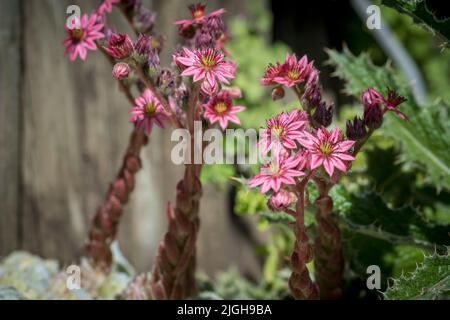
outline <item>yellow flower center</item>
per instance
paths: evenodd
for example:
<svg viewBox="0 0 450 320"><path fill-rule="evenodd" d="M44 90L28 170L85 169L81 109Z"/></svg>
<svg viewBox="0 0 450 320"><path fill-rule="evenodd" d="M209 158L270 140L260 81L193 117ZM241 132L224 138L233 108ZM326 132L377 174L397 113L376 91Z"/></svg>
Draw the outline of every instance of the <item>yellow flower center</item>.
<svg viewBox="0 0 450 320"><path fill-rule="evenodd" d="M161 45L160 41L154 38L152 38L151 43L151 47L154 49L158 49L162 46Z"/></svg>
<svg viewBox="0 0 450 320"><path fill-rule="evenodd" d="M288 75L289 79L294 80L300 79L299 78L300 75L299 72L294 70L290 70L288 73Z"/></svg>
<svg viewBox="0 0 450 320"><path fill-rule="evenodd" d="M278 164L276 163L271 163L269 167L268 168L268 173L271 175L277 175L279 173L280 169Z"/></svg>
<svg viewBox="0 0 450 320"><path fill-rule="evenodd" d="M202 57L201 60L202 65L206 68L204 69L210 69L216 65L215 61L212 57L208 56L204 56L206 57Z"/></svg>
<svg viewBox="0 0 450 320"><path fill-rule="evenodd" d="M194 19L200 19L204 17L204 10L195 10L192 14Z"/></svg>
<svg viewBox="0 0 450 320"><path fill-rule="evenodd" d="M275 125L272 129L272 134L275 136L279 138L283 136L284 132L284 128L278 125Z"/></svg>
<svg viewBox="0 0 450 320"><path fill-rule="evenodd" d="M83 38L85 33L83 29L74 29L72 32L72 39L76 42L80 42Z"/></svg>
<svg viewBox="0 0 450 320"><path fill-rule="evenodd" d="M219 114L223 114L228 109L226 104L223 102L218 102L214 107L214 108L218 115Z"/></svg>
<svg viewBox="0 0 450 320"><path fill-rule="evenodd" d="M329 155L331 154L333 150L333 146L328 142L327 142L320 144L320 151L323 152L321 153L325 155Z"/></svg>
<svg viewBox="0 0 450 320"><path fill-rule="evenodd" d="M156 105L153 103L147 103L145 106L144 110L146 115L149 116L153 116L156 112Z"/></svg>

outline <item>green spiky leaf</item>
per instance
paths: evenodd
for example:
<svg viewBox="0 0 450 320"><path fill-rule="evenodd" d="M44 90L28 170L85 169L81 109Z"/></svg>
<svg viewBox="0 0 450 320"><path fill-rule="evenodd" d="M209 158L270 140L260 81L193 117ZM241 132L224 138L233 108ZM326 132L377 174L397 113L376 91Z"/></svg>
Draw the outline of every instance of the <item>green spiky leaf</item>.
<svg viewBox="0 0 450 320"><path fill-rule="evenodd" d="M370 86L384 93L388 87L395 89L409 100L400 106L400 110L409 116L409 122L404 122L394 114L388 113L385 118L385 122L382 127L383 132L402 145L402 153L401 157L404 162L424 169L429 180L439 188L445 188L450 189L450 142L450 122L448 118L449 106L443 103L432 103L425 107L421 108L416 104L407 82L393 70L389 64L382 67L374 65L367 54L355 56L346 48L342 53L332 50L328 50L330 59L329 63L336 67L335 75L342 79L346 82L344 91L348 94L360 98L361 93Z"/></svg>
<svg viewBox="0 0 450 320"><path fill-rule="evenodd" d="M427 5L425 0L382 0L382 4L383 4L411 17L412 17L415 22L419 24L423 27L428 30L434 35L438 36L443 42L444 46L450 46L450 17L438 18Z"/></svg>
<svg viewBox="0 0 450 320"><path fill-rule="evenodd" d="M410 274L393 280L394 281L393 285L388 288L384 295L386 299L393 300L418 299L434 299L446 297L450 294L450 251L445 255L441 255L435 254L430 256L426 256L423 263L416 270Z"/></svg>
<svg viewBox="0 0 450 320"><path fill-rule="evenodd" d="M380 196L371 191L361 191L356 194L352 194L348 192L342 187L335 187L331 192L335 205L335 209L339 214L340 220L349 228L354 232L375 238L381 239L396 244L405 244L425 248L432 251L450 244L449 225L439 225L433 224L426 220L417 210L410 206L404 206L400 208L390 208L383 200Z"/></svg>

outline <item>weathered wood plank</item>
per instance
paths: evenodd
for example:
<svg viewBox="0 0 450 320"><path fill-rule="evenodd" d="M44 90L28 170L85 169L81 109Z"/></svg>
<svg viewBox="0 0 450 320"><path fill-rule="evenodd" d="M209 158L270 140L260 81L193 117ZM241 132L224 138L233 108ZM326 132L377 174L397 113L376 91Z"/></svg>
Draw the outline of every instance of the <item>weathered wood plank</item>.
<svg viewBox="0 0 450 320"><path fill-rule="evenodd" d="M24 1L26 24L24 42L24 64L23 163L22 167L24 186L23 221L24 248L47 257L58 258L65 262L75 261L81 253L89 222L107 190L108 184L116 175L132 127L128 122L128 102L117 89L115 81L111 76L111 68L106 60L98 53L89 53L87 62L71 62L63 56L62 40L64 36L65 9L69 4L80 3L83 12L88 12L95 2L61 0ZM183 167L174 165L170 160L171 147L169 130L155 130L142 155L143 168L137 176L136 188L125 211L119 231L119 243L126 257L141 271L150 270L157 246L166 228L165 208L168 201L175 201L175 185L182 176ZM199 242L201 269L211 274L218 268L225 269L232 260L247 270L256 270L256 263L252 257L252 248L233 229L226 203L226 195L222 194L218 198L216 190L206 188L204 200L201 206L201 215L204 220ZM159 10L158 30L168 36L168 48L173 47L178 35L172 21L187 15L187 11L173 9L184 8L185 2L174 0L171 7L164 1L155 2ZM110 17L119 32L129 32L128 27L117 13ZM212 251L223 253L211 262Z"/></svg>
<svg viewBox="0 0 450 320"><path fill-rule="evenodd" d="M49 257L57 257L65 261L72 261L81 253L88 223L119 166L122 153L126 145L131 126L127 121L129 106L127 101L117 89L115 81L111 76L111 68L107 61L98 53L90 53L87 62L83 63L79 61L72 63L63 55L62 41L65 35L63 26L66 20L66 7L75 1L43 0L25 2L25 17L27 22L25 31L24 136L23 158L24 192L23 232L25 248ZM83 12L88 12L96 2L78 1Z"/></svg>
<svg viewBox="0 0 450 320"><path fill-rule="evenodd" d="M21 101L20 97L21 61L21 18L20 1L14 0L1 0L0 5L0 257L19 247L19 235L18 230L19 218L17 214L20 198L19 190L20 176L19 172L20 156Z"/></svg>

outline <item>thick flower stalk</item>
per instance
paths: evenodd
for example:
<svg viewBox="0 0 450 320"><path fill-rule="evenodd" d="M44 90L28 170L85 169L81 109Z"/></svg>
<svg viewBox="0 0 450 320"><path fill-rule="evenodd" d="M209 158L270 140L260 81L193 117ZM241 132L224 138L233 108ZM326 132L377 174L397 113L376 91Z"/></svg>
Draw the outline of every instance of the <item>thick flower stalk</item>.
<svg viewBox="0 0 450 320"><path fill-rule="evenodd" d="M132 133L128 147L123 159L122 166L116 179L110 186L104 201L97 211L90 228L89 237L86 247L88 255L91 259L94 265L105 271L109 270L112 260L112 255L110 245L116 237L118 225L123 212L123 206L127 203L135 185L135 177L137 173L141 168L141 162L139 156L141 149L147 142L147 138L142 130L136 128Z"/></svg>
<svg viewBox="0 0 450 320"><path fill-rule="evenodd" d="M288 54L284 63L270 64L261 81L261 85L274 87L271 95L275 101L285 96L285 88L291 88L299 99L301 107L288 113L284 112L267 121L267 126L261 131L259 144L261 155L270 155L271 159L262 165L259 173L249 183L250 187L261 187L261 192L269 196L268 207L275 212L283 211L295 217L293 228L296 238L291 259L292 274L289 280L289 286L295 299L336 299L342 297L342 275L344 266L340 230L332 215L333 211L333 202L328 192L349 170L358 152L374 131L382 125L384 114L388 111L393 111L404 120L408 119L397 108L405 99L390 89L386 99L372 87L363 93L364 116L347 122L346 138L338 127L330 131L326 129L332 122L333 106L323 101L319 79L319 72L305 56L298 60L295 55ZM318 190L318 197L314 202L317 225L314 245L309 241L304 222L306 187L310 182L315 184ZM314 262L315 284L310 276L307 266L308 262Z"/></svg>
<svg viewBox="0 0 450 320"><path fill-rule="evenodd" d="M152 275L151 284L152 298L157 299L182 299L190 296L195 293L196 243L200 222L198 214L202 192L202 187L200 182L201 164L195 164L194 154L192 152L190 162L185 165L185 173L183 179L178 183L176 201L174 209L169 203L167 211L169 226L164 238L159 247L157 258ZM244 106L234 106L233 99L240 97L240 90L224 89L223 84L227 85L235 76L236 66L233 62L227 61L225 54L217 46L217 40L199 46L197 41L189 41L193 46L184 48L173 55L174 64L178 69L182 78L193 78L187 94L187 101L186 112L182 117L184 126L189 132L191 149L195 151L194 130L194 122L204 120L209 123L209 129L218 125L224 131L230 122L240 124L239 119L236 114L244 110ZM221 36L217 26L210 28L208 24L211 18L217 22L224 10L220 10L208 16L199 13L193 14L194 20L185 20L178 23L181 29L193 27L196 33L194 39L207 35L214 39ZM204 10L204 6L190 6L191 10Z"/></svg>
<svg viewBox="0 0 450 320"><path fill-rule="evenodd" d="M319 189L319 195L315 202L316 211L315 216L317 223L317 235L314 242L315 268L315 273L316 281L320 289L320 296L324 299L338 299L342 297L342 276L344 265L342 254L341 233L337 224L332 215L333 205L333 199L328 195L327 184L317 180L317 185Z"/></svg>
<svg viewBox="0 0 450 320"><path fill-rule="evenodd" d="M308 177L298 184L299 193L294 214L296 220L294 224L295 240L294 249L291 258L292 273L289 282L289 287L293 295L297 299L303 299L314 300L319 298L319 292L318 287L311 279L307 265L309 263L313 260L313 246L309 241L304 222L305 205L304 192L305 185L308 181Z"/></svg>
<svg viewBox="0 0 450 320"><path fill-rule="evenodd" d="M205 14L205 6L201 4L189 6L193 19L176 22L185 41L182 49L173 53L173 64L169 67L161 68L159 56L164 38L152 34L155 15L144 8L140 0L104 0L90 17L86 15L75 29L67 28L66 51L72 61L78 56L84 61L87 49L94 50L99 49L107 56L113 67L112 76L119 81L120 86L133 106L130 112L130 122L134 124L134 130L118 176L111 185L104 202L93 219L87 250L93 264L105 271L109 271L112 258L110 246L116 236L123 205L127 202L134 187L135 175L141 167L139 152L156 125L163 129L170 125L174 128L187 130L191 137L191 149L195 150L194 132L195 122L212 128L218 126L224 131L230 122L240 124L238 113L244 110L244 106L234 105L233 100L240 97L240 90L236 88L225 88L236 75L236 63L227 60L224 43L228 37L221 16L225 11L221 9L209 14ZM200 224L198 215L202 190L200 180L201 164L194 164L195 157L193 151L189 160L186 164L184 177L177 185L175 206L168 205L167 213L170 227L160 245L151 278L136 282L136 286L143 282L152 284L142 297L158 299L177 299L189 297L195 292L196 240ZM112 11L114 5L118 7L135 33L137 39L133 41L132 36L113 32L107 25L107 14ZM131 93L134 84L141 94L135 100Z"/></svg>
<svg viewBox="0 0 450 320"><path fill-rule="evenodd" d="M141 149L149 141L138 122L131 134L130 140L123 158L122 165L115 180L111 184L103 202L98 209L92 221L88 236L86 250L92 265L108 273L112 262L111 244L116 237L120 220L123 213L123 206L127 203L134 188L135 176L141 167L141 162L139 156ZM71 25L66 26L67 37L64 42L66 48L65 55L69 55L70 60L74 61L78 56L82 60L86 59L88 49L94 51L99 48L107 57L113 67L112 76L118 80L119 87L131 104L137 103L136 108L141 106L140 101L134 101L131 86L137 82L127 81L132 69L126 59L131 57L135 50L133 42L129 36L112 33L107 24L107 14L111 13L114 5L121 5L126 6L127 1L115 0L104 0L96 10L90 15L84 15L80 21L74 20ZM136 2L135 7L135 13L144 12L146 9ZM144 124L147 132L151 129L148 119ZM157 126L159 124L161 118L157 118ZM151 31L151 28L146 30Z"/></svg>

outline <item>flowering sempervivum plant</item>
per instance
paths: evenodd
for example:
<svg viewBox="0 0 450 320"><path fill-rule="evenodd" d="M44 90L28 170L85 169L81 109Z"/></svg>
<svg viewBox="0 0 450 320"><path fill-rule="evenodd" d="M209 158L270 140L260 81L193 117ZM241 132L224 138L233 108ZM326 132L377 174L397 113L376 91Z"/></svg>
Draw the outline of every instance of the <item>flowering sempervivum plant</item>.
<svg viewBox="0 0 450 320"><path fill-rule="evenodd" d="M139 157L140 150L156 126L163 128L168 126L187 130L194 136L194 121L204 126L226 128L230 122L240 124L238 113L244 110L243 106L236 105L233 101L241 96L239 88L225 87L235 78L236 64L228 59L222 43L226 37L224 24L221 17L223 9L207 14L203 4L189 6L193 19L176 22L183 40L182 44L172 55L172 65L161 67L159 58L164 38L153 33L154 14L143 7L140 0L105 0L92 15L83 17L78 29L67 29L68 36L65 42L71 61L79 56L83 61L86 57L86 49L102 51L111 63L113 76L131 104L130 120L135 126L125 155L122 167L116 179L111 185L104 202L97 211L91 227L87 248L92 264L108 272L110 268L112 257L110 246L116 235L119 219L122 213L122 206L127 202L134 185L135 176L141 165ZM186 298L196 290L194 281L196 242L199 225L198 210L202 189L199 177L202 168L200 164L186 163L184 177L177 186L175 207L169 204L167 211L169 222L168 230L159 248L158 255L151 277L147 280L151 298L158 299ZM130 35L113 32L107 22L107 15L115 6L122 12L136 34Z"/></svg>
<svg viewBox="0 0 450 320"><path fill-rule="evenodd" d="M376 129L382 125L384 113L391 110L406 121L406 116L397 109L405 99L390 89L386 97L371 87L361 95L364 108L364 117L348 121L345 133L338 128L326 129L332 124L333 106L323 101L319 79L319 72L308 59L305 54L300 60L293 54L288 54L284 63L278 63L269 65L261 81L261 85L273 87L272 96L275 101L285 96L285 88L291 88L299 99L300 107L288 113L284 112L267 121L267 125L261 132L259 144L261 153L269 159L261 165L260 172L250 180L249 187L259 187L261 192L267 195L269 208L275 212L283 211L293 216L296 222L292 224L296 237L295 245L291 258L292 274L289 281L289 286L294 297L298 299L339 298L342 294L341 283L343 268L340 232L332 216L333 202L329 194L330 189L348 173L360 149ZM307 183L314 183L318 190L318 197L315 201L317 228L314 244L310 243L304 224L304 211L308 201ZM315 282L310 275L307 265L314 260Z"/></svg>

